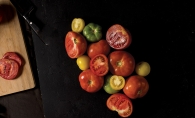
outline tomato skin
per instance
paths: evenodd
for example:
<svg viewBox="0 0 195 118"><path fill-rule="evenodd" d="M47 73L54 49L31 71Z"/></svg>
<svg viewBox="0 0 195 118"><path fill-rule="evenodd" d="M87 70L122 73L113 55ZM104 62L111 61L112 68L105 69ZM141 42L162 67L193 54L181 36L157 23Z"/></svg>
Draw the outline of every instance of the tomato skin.
<svg viewBox="0 0 195 118"><path fill-rule="evenodd" d="M114 93L116 94L112 94L107 100L106 104L109 109L113 111L117 111L120 116L123 117L128 117L132 114L133 110L133 106L131 100L125 95L121 93Z"/></svg>
<svg viewBox="0 0 195 118"><path fill-rule="evenodd" d="M90 60L90 68L92 72L98 76L103 76L107 74L109 70L108 64L108 60L106 56L103 54L99 54L97 55Z"/></svg>
<svg viewBox="0 0 195 118"><path fill-rule="evenodd" d="M93 93L99 91L103 86L104 82L104 78L96 75L92 72L90 71L92 70L89 69L82 71L79 76L79 80L81 88L86 91L90 93Z"/></svg>
<svg viewBox="0 0 195 118"><path fill-rule="evenodd" d="M90 61L90 59L87 55L83 55L79 57L78 57L76 61L77 65L78 65L79 69L83 70L87 70L88 69L90 64L89 65Z"/></svg>
<svg viewBox="0 0 195 118"><path fill-rule="evenodd" d="M19 66L17 62L13 60L9 59L0 59L0 76L5 79L10 80L15 79L18 74L19 70Z"/></svg>
<svg viewBox="0 0 195 118"><path fill-rule="evenodd" d="M123 91L128 97L132 99L141 98L146 95L149 89L149 85L146 79L142 76L136 75L132 75L134 76L130 76L126 81L126 83L123 89Z"/></svg>
<svg viewBox="0 0 195 118"><path fill-rule="evenodd" d="M21 58L17 53L13 52L6 52L3 56L4 59L12 59L16 61L20 66L22 65L22 61Z"/></svg>
<svg viewBox="0 0 195 118"><path fill-rule="evenodd" d="M82 55L86 52L87 48L87 42L85 38L80 34L72 31L70 31L66 34L65 41L65 48L67 53L70 58L76 58Z"/></svg>
<svg viewBox="0 0 195 118"><path fill-rule="evenodd" d="M93 43L90 44L87 50L87 53L90 58L92 58L98 54L101 54L108 55L110 51L110 47L106 40L102 39L100 41Z"/></svg>
<svg viewBox="0 0 195 118"><path fill-rule="evenodd" d="M85 21L81 18L74 18L71 25L72 31L80 33L80 31L81 33L85 25Z"/></svg>
<svg viewBox="0 0 195 118"><path fill-rule="evenodd" d="M125 48L129 47L132 41L132 38L130 32L124 28L124 27L119 24L115 24L111 26L107 31L106 35L106 39L109 45L113 48L117 50L125 49Z"/></svg>
<svg viewBox="0 0 195 118"><path fill-rule="evenodd" d="M109 69L112 74L115 75L126 77L132 74L134 70L135 66L135 61L133 56L129 53L125 51L114 51L110 53L108 57L109 63Z"/></svg>

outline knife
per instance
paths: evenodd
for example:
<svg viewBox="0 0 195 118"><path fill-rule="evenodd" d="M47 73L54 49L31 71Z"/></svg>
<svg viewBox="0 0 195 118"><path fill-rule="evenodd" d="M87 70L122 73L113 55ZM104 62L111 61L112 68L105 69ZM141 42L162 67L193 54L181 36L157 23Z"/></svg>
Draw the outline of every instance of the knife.
<svg viewBox="0 0 195 118"><path fill-rule="evenodd" d="M42 38L41 39L40 28L30 19L30 15L31 13L35 8L34 4L29 0L10 0L11 2L14 6L18 12L26 21L37 35L42 42L46 45L49 45L45 42L44 42Z"/></svg>

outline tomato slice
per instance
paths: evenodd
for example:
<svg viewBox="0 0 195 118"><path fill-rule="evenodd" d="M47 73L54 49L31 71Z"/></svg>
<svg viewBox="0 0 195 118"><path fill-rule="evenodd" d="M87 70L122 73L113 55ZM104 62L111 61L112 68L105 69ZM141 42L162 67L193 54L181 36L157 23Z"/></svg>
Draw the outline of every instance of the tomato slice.
<svg viewBox="0 0 195 118"><path fill-rule="evenodd" d="M97 76L102 76L106 75L109 69L108 65L108 61L107 57L103 54L99 54L95 56L90 60L90 68L94 74L99 75Z"/></svg>
<svg viewBox="0 0 195 118"><path fill-rule="evenodd" d="M5 79L10 80L14 79L18 75L19 67L18 63L16 61L8 59L0 59L0 76Z"/></svg>
<svg viewBox="0 0 195 118"><path fill-rule="evenodd" d="M71 25L72 31L79 33L82 32L83 28L84 28L85 24L84 20L81 18L74 18Z"/></svg>
<svg viewBox="0 0 195 118"><path fill-rule="evenodd" d="M133 108L133 106L131 100L125 95L121 93L114 93L116 94L112 94L107 100L106 104L109 109L113 111L117 111L120 116L123 117L128 117L132 114Z"/></svg>
<svg viewBox="0 0 195 118"><path fill-rule="evenodd" d="M112 89L116 90L120 90L124 87L125 83L125 79L121 76L113 75L110 79L110 85Z"/></svg>
<svg viewBox="0 0 195 118"><path fill-rule="evenodd" d="M22 61L18 54L14 52L6 52L3 56L4 59L12 59L16 61L20 66L22 65Z"/></svg>
<svg viewBox="0 0 195 118"><path fill-rule="evenodd" d="M120 49L124 49L128 47L131 44L132 40L131 36L129 31L128 31L122 26L118 24L116 24L112 26L107 30L106 37L106 39L108 43L112 48L120 50Z"/></svg>

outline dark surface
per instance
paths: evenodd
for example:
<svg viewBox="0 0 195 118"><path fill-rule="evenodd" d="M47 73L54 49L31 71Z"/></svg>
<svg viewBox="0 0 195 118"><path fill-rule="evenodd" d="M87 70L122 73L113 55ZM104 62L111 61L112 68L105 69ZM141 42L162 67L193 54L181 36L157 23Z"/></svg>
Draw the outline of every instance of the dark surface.
<svg viewBox="0 0 195 118"><path fill-rule="evenodd" d="M48 46L43 45L35 34L33 34L33 39L38 70L41 91L43 100L45 118L78 118L83 117L88 118L111 118L118 117L117 113L109 110L106 106L106 101L109 96L102 90L93 94L83 91L80 86L78 80L78 76L81 71L77 67L75 59L70 59L67 55L64 46L64 38L67 32L71 30L71 22L73 18L80 17L84 19L86 23L93 22L102 26L104 35L104 39L106 31L113 24L118 23L124 26L132 33L133 41L131 45L127 50L129 52L134 56L136 63L140 61L146 61L150 63L152 69L150 74L145 78L148 80L150 87L148 94L144 98L133 100L134 110L131 118L138 118L142 117L147 118L164 118L168 117L175 118L195 118L195 67L195 47L195 33L194 5L190 1L180 2L173 2L169 1L163 2L158 1L152 2L144 1L128 1L111 1L104 0L94 1L58 0L48 1L45 0L41 1L31 0L37 8L35 14L37 21L44 26L42 35L44 40L48 42Z"/></svg>

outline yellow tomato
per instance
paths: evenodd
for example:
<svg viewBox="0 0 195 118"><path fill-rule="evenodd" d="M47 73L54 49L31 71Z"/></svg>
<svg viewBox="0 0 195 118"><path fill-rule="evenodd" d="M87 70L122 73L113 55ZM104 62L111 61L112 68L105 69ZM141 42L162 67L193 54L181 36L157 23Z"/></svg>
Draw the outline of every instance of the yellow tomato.
<svg viewBox="0 0 195 118"><path fill-rule="evenodd" d="M125 83L125 79L121 76L113 75L110 79L110 85L112 89L116 90L120 90L124 87Z"/></svg>
<svg viewBox="0 0 195 118"><path fill-rule="evenodd" d="M136 65L135 70L136 73L141 76L147 76L150 72L151 69L149 63L143 61L141 62L140 62Z"/></svg>
<svg viewBox="0 0 195 118"><path fill-rule="evenodd" d="M90 62L90 58L86 55L81 55L83 56L78 57L76 61L76 62L78 66L81 70L87 70L89 68Z"/></svg>
<svg viewBox="0 0 195 118"><path fill-rule="evenodd" d="M84 20L81 18L74 18L71 25L72 31L79 33L82 32L83 28L84 28L85 24Z"/></svg>

